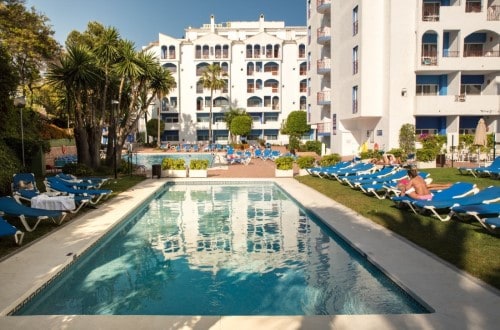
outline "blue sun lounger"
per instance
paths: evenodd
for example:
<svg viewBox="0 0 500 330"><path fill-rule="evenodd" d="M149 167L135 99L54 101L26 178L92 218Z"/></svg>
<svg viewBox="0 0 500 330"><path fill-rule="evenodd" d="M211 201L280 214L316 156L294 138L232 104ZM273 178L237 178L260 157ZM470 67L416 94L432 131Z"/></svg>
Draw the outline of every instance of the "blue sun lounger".
<svg viewBox="0 0 500 330"><path fill-rule="evenodd" d="M40 194L40 192L36 184L35 175L32 173L15 173L12 179L11 188L12 194L23 200L28 201L32 198Z"/></svg>
<svg viewBox="0 0 500 330"><path fill-rule="evenodd" d="M458 170L461 174L471 174L476 177L481 176L494 176L499 174L500 172L500 156L497 156L494 160L489 166L477 167L459 167Z"/></svg>
<svg viewBox="0 0 500 330"><path fill-rule="evenodd" d="M484 218L480 218L479 221L487 230L493 233L498 234L500 231L500 216L498 217Z"/></svg>
<svg viewBox="0 0 500 330"><path fill-rule="evenodd" d="M61 211L49 210L34 208L29 207L19 203L12 197L0 197L0 213L11 216L18 217L25 228L29 232L35 230L42 220L46 220L49 219L58 225L60 225L64 219L67 213ZM36 220L35 224L32 226L29 225L27 218L35 218Z"/></svg>
<svg viewBox="0 0 500 330"><path fill-rule="evenodd" d="M479 191L475 195L470 195L458 198L453 198L444 200L432 201L424 201L420 200L413 202L413 206L418 209L420 213L428 211L442 221L446 221L450 220L453 214L451 208L455 206L460 206L480 204L485 204L494 203L500 200L500 186L491 186ZM450 212L445 216L441 216L438 212L442 210L446 210Z"/></svg>
<svg viewBox="0 0 500 330"><path fill-rule="evenodd" d="M111 194L113 190L101 189L76 189L65 185L55 180L51 181L45 180L44 182L46 186L47 191L54 192L59 192L63 194L72 194L79 197L89 197L90 201L89 200L90 204L95 205L104 197L108 198Z"/></svg>
<svg viewBox="0 0 500 330"><path fill-rule="evenodd" d="M7 222L4 218L0 216L0 237L11 236L13 236L16 244L21 245L24 237L24 233L16 228L16 227Z"/></svg>
<svg viewBox="0 0 500 330"><path fill-rule="evenodd" d="M465 205L453 206L451 209L452 216L456 216L460 218L463 218L467 216L474 218L479 221L481 218L494 217L500 215L500 203L495 203L491 204L485 204Z"/></svg>
<svg viewBox="0 0 500 330"><path fill-rule="evenodd" d="M456 182L449 187L445 189L435 191L431 190L432 195L432 201L440 201L453 199L458 198L477 193L478 190L475 184L466 182ZM402 196L395 196L390 199L394 202L399 206L407 205L415 214L419 214L419 209L415 207L414 203L423 200L414 199L406 195Z"/></svg>

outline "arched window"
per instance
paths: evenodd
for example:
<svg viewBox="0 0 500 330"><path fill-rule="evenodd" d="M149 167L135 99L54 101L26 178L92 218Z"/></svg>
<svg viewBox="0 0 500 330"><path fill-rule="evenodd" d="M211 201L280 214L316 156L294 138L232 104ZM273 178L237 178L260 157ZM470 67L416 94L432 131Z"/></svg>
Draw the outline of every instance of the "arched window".
<svg viewBox="0 0 500 330"><path fill-rule="evenodd" d="M275 96L272 99L272 109L275 110L279 110L279 97Z"/></svg>
<svg viewBox="0 0 500 330"><path fill-rule="evenodd" d="M167 57L167 48L166 46L162 46L161 49L161 59L166 59Z"/></svg>
<svg viewBox="0 0 500 330"><path fill-rule="evenodd" d="M274 58L279 58L280 49L280 45L276 44L275 46L274 44Z"/></svg>
<svg viewBox="0 0 500 330"><path fill-rule="evenodd" d="M307 92L307 80L305 79L301 80L300 83L299 92L303 93Z"/></svg>
<svg viewBox="0 0 500 330"><path fill-rule="evenodd" d="M269 79L271 80L266 80L264 83L264 87L269 88L271 88L272 93L277 93L278 91L278 81L273 79Z"/></svg>
<svg viewBox="0 0 500 330"><path fill-rule="evenodd" d="M246 48L246 57L248 58L252 58L253 56L252 45L247 45Z"/></svg>
<svg viewBox="0 0 500 330"><path fill-rule="evenodd" d="M175 50L175 46L170 46L169 49L169 59L175 59L176 57Z"/></svg>
<svg viewBox="0 0 500 330"><path fill-rule="evenodd" d="M177 71L177 66L175 64L171 63L167 63L163 65L163 67L170 71L172 73L176 73Z"/></svg>
<svg viewBox="0 0 500 330"><path fill-rule="evenodd" d="M256 88L257 90L261 90L262 88L262 80L258 79L256 81Z"/></svg>
<svg viewBox="0 0 500 330"><path fill-rule="evenodd" d="M204 71L208 66L208 63L204 62L203 63L199 63L196 67L196 75L198 76L202 76L202 75Z"/></svg>
<svg viewBox="0 0 500 330"><path fill-rule="evenodd" d="M196 110L200 111L201 110L203 109L203 99L202 97L198 97L196 100Z"/></svg>
<svg viewBox="0 0 500 330"><path fill-rule="evenodd" d="M215 48L215 58L219 59L220 58L222 57L222 49L220 45L216 45Z"/></svg>
<svg viewBox="0 0 500 330"><path fill-rule="evenodd" d="M204 59L208 59L209 57L209 47L208 45L204 45L202 48L202 58Z"/></svg>
<svg viewBox="0 0 500 330"><path fill-rule="evenodd" d="M254 64L253 62L249 62L247 65L247 75L251 76L252 75L254 74Z"/></svg>
<svg viewBox="0 0 500 330"><path fill-rule="evenodd" d="M228 73L228 63L226 62L222 62L221 67L222 72L226 73L227 75Z"/></svg>
<svg viewBox="0 0 500 330"><path fill-rule="evenodd" d="M299 58L305 58L306 54L305 50L306 50L305 46L304 44L300 44L299 47Z"/></svg>
<svg viewBox="0 0 500 330"><path fill-rule="evenodd" d="M306 75L307 73L307 64L306 62L302 62L299 67L299 75Z"/></svg>
<svg viewBox="0 0 500 330"><path fill-rule="evenodd" d="M253 79L247 79L247 93L253 93L255 92L254 81Z"/></svg>
<svg viewBox="0 0 500 330"><path fill-rule="evenodd" d="M264 72L271 73L273 75L278 75L278 64L275 62L269 62L264 65Z"/></svg>
<svg viewBox="0 0 500 330"><path fill-rule="evenodd" d="M201 47L200 45L196 45L195 50L195 57L196 59L200 59L201 57Z"/></svg>
<svg viewBox="0 0 500 330"><path fill-rule="evenodd" d="M269 44L267 45L266 46L266 58L272 58L273 54L273 46Z"/></svg>
<svg viewBox="0 0 500 330"><path fill-rule="evenodd" d="M305 96L301 96L300 99L300 110L305 110L306 108L306 98Z"/></svg>
<svg viewBox="0 0 500 330"><path fill-rule="evenodd" d="M229 56L228 57L229 51L229 46L227 45L223 45L223 58L228 58Z"/></svg>
<svg viewBox="0 0 500 330"><path fill-rule="evenodd" d="M260 58L261 54L261 49L260 45L254 45L254 57L256 58Z"/></svg>
<svg viewBox="0 0 500 330"><path fill-rule="evenodd" d="M262 107L262 99L258 97L254 96L247 99L247 107Z"/></svg>

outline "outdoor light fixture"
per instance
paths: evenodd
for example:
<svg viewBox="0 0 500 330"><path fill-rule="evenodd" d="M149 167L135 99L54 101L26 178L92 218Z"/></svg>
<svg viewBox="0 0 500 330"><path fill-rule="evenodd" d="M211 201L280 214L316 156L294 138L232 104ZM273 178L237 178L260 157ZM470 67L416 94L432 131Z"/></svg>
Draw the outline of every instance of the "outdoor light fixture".
<svg viewBox="0 0 500 330"><path fill-rule="evenodd" d="M26 101L24 96L19 96L14 99L14 106L20 109L20 122L21 134L22 154L22 160L23 168L25 168L25 162L24 143L24 138L23 119L23 109L26 105Z"/></svg>
<svg viewBox="0 0 500 330"><path fill-rule="evenodd" d="M406 88L402 88L401 92L401 96L405 97L407 94L407 89Z"/></svg>

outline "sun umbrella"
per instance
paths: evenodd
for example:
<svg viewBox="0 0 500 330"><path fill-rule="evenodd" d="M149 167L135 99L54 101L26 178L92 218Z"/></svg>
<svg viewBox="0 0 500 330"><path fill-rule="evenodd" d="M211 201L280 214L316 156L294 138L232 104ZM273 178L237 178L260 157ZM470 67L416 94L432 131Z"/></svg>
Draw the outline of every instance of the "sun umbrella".
<svg viewBox="0 0 500 330"><path fill-rule="evenodd" d="M486 128L485 122L483 118L481 118L478 122L476 129L473 143L474 145L479 147L487 145L487 141ZM479 163L479 160L480 148L478 148L478 156L477 160Z"/></svg>

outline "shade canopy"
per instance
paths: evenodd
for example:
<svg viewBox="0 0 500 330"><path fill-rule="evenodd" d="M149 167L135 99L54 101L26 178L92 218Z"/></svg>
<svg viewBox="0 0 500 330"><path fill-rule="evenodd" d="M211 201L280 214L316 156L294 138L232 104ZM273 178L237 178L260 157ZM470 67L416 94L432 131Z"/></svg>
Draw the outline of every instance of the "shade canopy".
<svg viewBox="0 0 500 330"><path fill-rule="evenodd" d="M485 122L483 118L480 118L478 122L475 133L474 140L473 144L479 146L486 146L487 144L487 137L486 126Z"/></svg>

